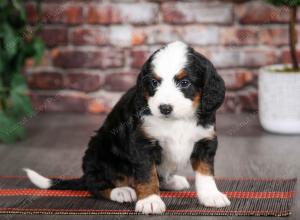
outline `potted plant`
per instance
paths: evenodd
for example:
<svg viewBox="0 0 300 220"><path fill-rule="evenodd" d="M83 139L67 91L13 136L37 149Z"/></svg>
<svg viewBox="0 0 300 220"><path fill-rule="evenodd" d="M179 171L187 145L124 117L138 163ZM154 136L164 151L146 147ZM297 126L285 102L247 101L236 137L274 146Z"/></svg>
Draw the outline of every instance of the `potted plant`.
<svg viewBox="0 0 300 220"><path fill-rule="evenodd" d="M296 23L297 21L297 8L300 4L300 0L266 0L276 6L285 6L289 7L290 20L289 21L289 37L290 53L292 64L286 65L274 65L265 67L260 70L259 77L259 116L261 124L266 130L279 133L292 134L300 133L300 72L296 49L297 39Z"/></svg>
<svg viewBox="0 0 300 220"><path fill-rule="evenodd" d="M37 64L42 56L44 45L40 38L34 35L35 30L28 25L25 10L21 0L0 0L0 142L12 142L24 136L24 130L23 123L24 117L28 117L32 115L32 109L30 100L28 96L28 92L25 77L23 73L24 64L27 58L34 57Z"/></svg>

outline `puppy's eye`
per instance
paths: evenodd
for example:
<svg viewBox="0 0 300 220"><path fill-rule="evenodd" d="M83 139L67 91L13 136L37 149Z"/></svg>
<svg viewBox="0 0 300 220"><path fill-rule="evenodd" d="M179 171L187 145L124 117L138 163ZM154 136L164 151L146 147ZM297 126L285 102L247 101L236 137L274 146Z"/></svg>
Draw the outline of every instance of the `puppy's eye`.
<svg viewBox="0 0 300 220"><path fill-rule="evenodd" d="M179 86L182 88L188 88L191 84L191 82L189 80L185 79L184 79L179 82Z"/></svg>
<svg viewBox="0 0 300 220"><path fill-rule="evenodd" d="M159 81L155 79L152 79L151 82L151 84L153 88L157 88L159 85Z"/></svg>

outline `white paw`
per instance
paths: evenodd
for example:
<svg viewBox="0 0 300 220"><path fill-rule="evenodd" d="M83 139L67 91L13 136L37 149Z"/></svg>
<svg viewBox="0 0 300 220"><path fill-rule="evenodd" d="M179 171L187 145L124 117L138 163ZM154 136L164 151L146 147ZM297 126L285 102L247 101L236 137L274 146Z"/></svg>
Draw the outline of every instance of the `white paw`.
<svg viewBox="0 0 300 220"><path fill-rule="evenodd" d="M161 187L162 189L171 190L182 190L187 189L191 186L190 185L186 178L182 176L177 175L173 175L173 176L169 178L169 179L164 182L161 183Z"/></svg>
<svg viewBox="0 0 300 220"><path fill-rule="evenodd" d="M117 187L112 190L110 194L110 199L114 201L122 203L125 202L133 202L137 200L137 198L135 190L130 187Z"/></svg>
<svg viewBox="0 0 300 220"><path fill-rule="evenodd" d="M153 194L145 198L140 200L136 203L135 210L136 212L140 212L144 214L160 214L164 212L165 212L166 208L165 204L162 200L158 195Z"/></svg>
<svg viewBox="0 0 300 220"><path fill-rule="evenodd" d="M198 196L200 203L207 207L214 207L218 208L225 207L230 205L230 202L226 195L218 191L208 191L204 192L199 192Z"/></svg>

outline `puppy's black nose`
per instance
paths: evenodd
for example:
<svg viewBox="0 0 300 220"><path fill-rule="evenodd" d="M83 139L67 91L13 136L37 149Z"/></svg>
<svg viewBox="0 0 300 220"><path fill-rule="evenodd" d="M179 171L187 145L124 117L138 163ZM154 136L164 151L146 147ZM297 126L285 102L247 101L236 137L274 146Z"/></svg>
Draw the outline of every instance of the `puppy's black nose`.
<svg viewBox="0 0 300 220"><path fill-rule="evenodd" d="M172 112L173 108L171 105L165 104L163 104L159 106L160 112L165 115L168 115Z"/></svg>

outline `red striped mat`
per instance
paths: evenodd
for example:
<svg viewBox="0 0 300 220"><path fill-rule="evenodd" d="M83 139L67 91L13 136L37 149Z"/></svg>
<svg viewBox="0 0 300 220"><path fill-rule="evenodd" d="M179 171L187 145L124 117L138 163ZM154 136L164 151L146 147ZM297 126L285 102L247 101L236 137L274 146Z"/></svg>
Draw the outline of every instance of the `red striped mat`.
<svg viewBox="0 0 300 220"><path fill-rule="evenodd" d="M225 193L231 201L231 206L223 208L208 208L200 205L197 199L196 194L193 190L193 185L190 191L165 191L161 192L161 198L165 201L167 208L165 215L215 215L264 216L287 216L291 214L291 210L293 199L295 195L295 189L296 179L229 179L221 178L216 180L217 184L221 191ZM34 188L26 178L18 177L0 177L0 214L36 214L69 215L111 215L115 214L130 215L137 215L134 211L134 204L130 203L121 204L103 199L93 199L87 191L57 190L43 190Z"/></svg>

